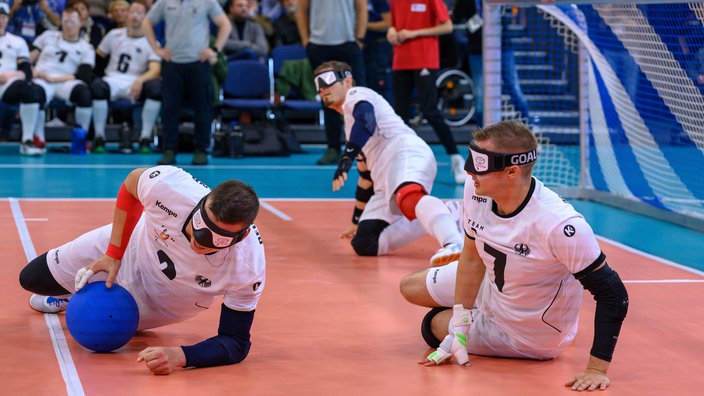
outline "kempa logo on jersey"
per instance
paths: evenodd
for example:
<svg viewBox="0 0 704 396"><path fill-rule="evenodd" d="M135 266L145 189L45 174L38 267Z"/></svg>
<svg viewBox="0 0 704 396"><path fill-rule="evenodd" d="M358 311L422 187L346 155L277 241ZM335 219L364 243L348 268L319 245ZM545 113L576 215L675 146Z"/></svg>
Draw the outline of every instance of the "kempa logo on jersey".
<svg viewBox="0 0 704 396"><path fill-rule="evenodd" d="M473 195L471 199L478 202L479 203L487 203L487 198L483 197L478 197L480 196Z"/></svg>
<svg viewBox="0 0 704 396"><path fill-rule="evenodd" d="M178 216L178 214L174 212L167 207L160 202L162 201L157 200L155 204L155 205L169 215L174 217L177 218Z"/></svg>

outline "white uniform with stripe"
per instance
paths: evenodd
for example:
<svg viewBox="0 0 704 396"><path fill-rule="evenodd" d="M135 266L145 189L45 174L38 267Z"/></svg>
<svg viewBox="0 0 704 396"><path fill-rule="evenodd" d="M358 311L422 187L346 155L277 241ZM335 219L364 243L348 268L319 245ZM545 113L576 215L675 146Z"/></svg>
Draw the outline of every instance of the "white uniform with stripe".
<svg viewBox="0 0 704 396"><path fill-rule="evenodd" d="M95 52L93 46L84 40L68 41L63 38L61 31L46 31L34 40L33 45L41 51L34 67L35 72L42 72L51 75L77 74L79 65L84 64L95 67ZM34 78L33 82L44 87L47 99L47 103L55 96L68 102L72 89L79 84L85 84L83 81L76 79L58 83L51 83L42 79Z"/></svg>
<svg viewBox="0 0 704 396"><path fill-rule="evenodd" d="M135 37L130 37L127 32L127 28L120 28L109 31L98 46L98 50L111 57L105 71L105 77L102 78L110 87L111 96L110 100L114 100L127 97L131 86L135 79L147 71L150 62L160 62L161 60L158 55L154 52L145 36Z"/></svg>
<svg viewBox="0 0 704 396"><path fill-rule="evenodd" d="M601 250L590 226L574 208L536 179L527 199L516 212L506 216L496 214L492 208L494 204L491 198L476 195L472 180L468 179L464 193L464 232L475 241L477 249L486 267L485 277L476 300L475 321L470 330L468 346L470 354L545 359L553 358L568 346L576 335L583 288L573 275L586 268L600 258ZM457 263L430 269L425 283L433 299L442 306L453 307Z"/></svg>
<svg viewBox="0 0 704 396"><path fill-rule="evenodd" d="M366 157L366 164L371 173L374 186L374 194L366 206L360 220L379 219L391 223L402 217L393 197L395 190L404 182L412 181L421 184L430 194L437 171L437 163L431 149L395 112L385 99L372 90L364 87L354 87L347 92L343 108L346 140L349 139L354 120L353 111L356 104L361 101L367 101L373 106L377 127L374 133L363 147L362 151Z"/></svg>
<svg viewBox="0 0 704 396"><path fill-rule="evenodd" d="M23 58L28 60L29 56L29 51L27 43L24 39L6 31L4 35L0 36L0 73L7 72L17 71L17 60ZM2 97L6 89L15 81L24 77L15 77L8 80L4 83L0 85L0 98Z"/></svg>
<svg viewBox="0 0 704 396"><path fill-rule="evenodd" d="M224 296L224 304L233 310L250 311L256 308L265 280L265 258L263 244L257 227L253 225L250 234L239 243L210 255L200 255L191 250L189 241L182 231L190 214L200 200L210 189L181 169L169 166L158 166L147 170L139 178L138 192L144 211L129 241L117 278L117 283L129 290L138 303L140 315L139 329L146 329L183 321L209 308L220 296ZM52 274L63 287L73 292L76 271L104 254L110 239L111 225L107 225L82 235L73 241L48 252L47 261ZM101 272L93 276L90 281L105 280L108 274Z"/></svg>

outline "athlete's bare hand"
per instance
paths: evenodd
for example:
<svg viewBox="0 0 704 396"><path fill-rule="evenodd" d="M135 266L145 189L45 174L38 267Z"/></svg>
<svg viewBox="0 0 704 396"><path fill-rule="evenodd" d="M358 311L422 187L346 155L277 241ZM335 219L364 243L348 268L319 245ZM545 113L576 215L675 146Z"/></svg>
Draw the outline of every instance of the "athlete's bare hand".
<svg viewBox="0 0 704 396"><path fill-rule="evenodd" d="M148 347L140 352L138 355L137 362L145 362L148 369L155 375L167 375L174 371L177 368L185 366L186 362L185 354L181 347Z"/></svg>
<svg viewBox="0 0 704 396"><path fill-rule="evenodd" d="M358 225L353 223L352 223L339 235L339 239L352 239L356 233Z"/></svg>
<svg viewBox="0 0 704 396"><path fill-rule="evenodd" d="M347 172L342 172L341 174L334 179L333 178L332 187L332 191L338 191L344 186L345 182L347 179Z"/></svg>
<svg viewBox="0 0 704 396"><path fill-rule="evenodd" d="M576 374L574 378L566 383L565 384L566 387L570 387L574 390L579 391L592 391L597 389L604 390L610 385L610 381L605 373L592 369L587 369L584 371Z"/></svg>

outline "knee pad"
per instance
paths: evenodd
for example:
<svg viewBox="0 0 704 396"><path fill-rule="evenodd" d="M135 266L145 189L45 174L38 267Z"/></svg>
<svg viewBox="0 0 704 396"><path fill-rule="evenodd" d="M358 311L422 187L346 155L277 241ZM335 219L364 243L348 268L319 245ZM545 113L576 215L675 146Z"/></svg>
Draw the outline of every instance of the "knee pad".
<svg viewBox="0 0 704 396"><path fill-rule="evenodd" d="M377 256L378 254L379 237L381 233L389 224L386 221L373 219L361 221L358 226L357 231L351 242L351 244L356 253L361 256Z"/></svg>
<svg viewBox="0 0 704 396"><path fill-rule="evenodd" d="M438 348L441 342L432 332L431 323L432 319L439 313L452 308L444 307L435 307L430 310L424 317L421 324L421 334L423 338L429 347L434 348Z"/></svg>
<svg viewBox="0 0 704 396"><path fill-rule="evenodd" d="M87 85L79 84L74 87L71 92L70 97L70 101L78 107L91 107L91 103L92 99L90 89Z"/></svg>
<svg viewBox="0 0 704 396"><path fill-rule="evenodd" d="M2 101L9 104L16 104L20 102L23 95L27 87L27 81L22 79L18 79L13 82L6 89L2 96Z"/></svg>
<svg viewBox="0 0 704 396"><path fill-rule="evenodd" d="M150 99L158 101L161 101L162 98L161 93L161 79L153 79L148 81L143 84L141 99Z"/></svg>
<svg viewBox="0 0 704 396"><path fill-rule="evenodd" d="M46 94L44 90L40 85L32 83L28 83L21 97L21 102L26 104L39 103L41 108L43 109L46 103Z"/></svg>
<svg viewBox="0 0 704 396"><path fill-rule="evenodd" d="M100 79L96 79L91 83L90 90L93 100L110 100L110 87L104 80Z"/></svg>
<svg viewBox="0 0 704 396"><path fill-rule="evenodd" d="M419 200L424 196L428 194L422 186L414 182L410 182L401 185L395 192L395 201L402 214L409 220L413 220L416 219L415 208Z"/></svg>
<svg viewBox="0 0 704 396"><path fill-rule="evenodd" d="M20 285L26 290L38 294L51 296L68 294L69 292L58 283L53 277L49 269L47 261L47 253L43 253L32 260L24 267L20 273L19 278Z"/></svg>

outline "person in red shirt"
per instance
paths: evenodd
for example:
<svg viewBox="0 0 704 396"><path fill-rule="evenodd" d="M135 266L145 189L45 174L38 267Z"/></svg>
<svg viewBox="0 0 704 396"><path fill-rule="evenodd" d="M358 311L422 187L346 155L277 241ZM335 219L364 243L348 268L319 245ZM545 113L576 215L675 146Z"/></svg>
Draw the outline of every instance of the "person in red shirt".
<svg viewBox="0 0 704 396"><path fill-rule="evenodd" d="M437 106L438 99L435 83L440 65L439 43L438 36L452 32L453 28L444 0L391 0L390 4L391 16L391 24L386 37L393 47L392 79L394 103L396 111L407 124L411 116L411 101L414 89L423 116L433 128L451 159L451 167L457 184L463 184L466 178L466 174L463 169L464 159L459 153L453 136Z"/></svg>

